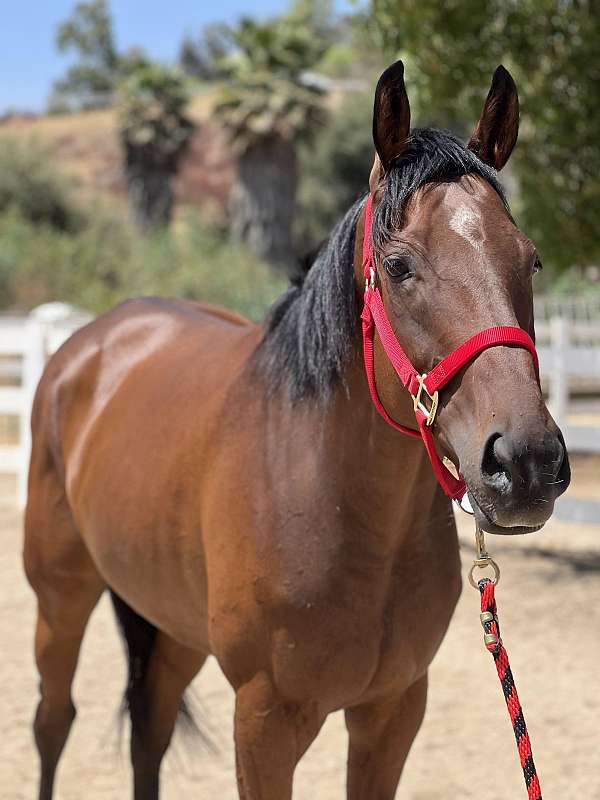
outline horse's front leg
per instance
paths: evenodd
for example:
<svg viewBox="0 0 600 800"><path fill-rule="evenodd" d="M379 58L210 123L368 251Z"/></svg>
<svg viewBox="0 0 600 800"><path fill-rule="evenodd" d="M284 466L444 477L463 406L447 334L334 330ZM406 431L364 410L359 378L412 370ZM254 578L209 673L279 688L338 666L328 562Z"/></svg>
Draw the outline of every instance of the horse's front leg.
<svg viewBox="0 0 600 800"><path fill-rule="evenodd" d="M299 760L317 735L323 720L319 720L314 709L283 702L273 685L272 680L264 671L237 690L234 731L238 787L241 800L291 800L294 770Z"/></svg>
<svg viewBox="0 0 600 800"><path fill-rule="evenodd" d="M421 724L425 710L427 691L427 675L425 675L400 696L389 696L375 702L351 708L346 710L346 723L349 734L347 789L347 800L393 800L407 756Z"/></svg>

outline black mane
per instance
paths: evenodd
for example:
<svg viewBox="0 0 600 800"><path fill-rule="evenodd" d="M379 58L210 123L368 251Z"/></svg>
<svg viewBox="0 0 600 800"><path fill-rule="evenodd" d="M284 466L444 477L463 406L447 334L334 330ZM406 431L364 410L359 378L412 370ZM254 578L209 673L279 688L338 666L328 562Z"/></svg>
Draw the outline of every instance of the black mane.
<svg viewBox="0 0 600 800"><path fill-rule="evenodd" d="M266 378L270 392L286 386L293 402L310 397L325 400L343 377L344 371L356 350L359 314L353 267L356 226L365 202L364 195L352 207L338 224L306 270L271 307L266 320L266 332L255 354L255 363ZM470 174L482 177L495 189L505 203L504 194L495 171L486 165L449 132L432 129L413 130L406 149L389 172L373 222L373 236L376 249L380 249L393 230L401 226L403 213L408 199L418 189L426 185L448 182Z"/></svg>

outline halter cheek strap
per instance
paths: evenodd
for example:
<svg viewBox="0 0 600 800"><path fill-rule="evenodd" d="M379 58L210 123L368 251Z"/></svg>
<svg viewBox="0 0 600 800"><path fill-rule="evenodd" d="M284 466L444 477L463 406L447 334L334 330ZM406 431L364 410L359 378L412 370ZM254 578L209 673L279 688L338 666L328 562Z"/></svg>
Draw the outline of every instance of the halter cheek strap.
<svg viewBox="0 0 600 800"><path fill-rule="evenodd" d="M453 499L461 499L467 490L463 477L455 477L441 460L436 450L432 430L438 405L438 392L465 366L473 360L482 352L492 346L516 346L528 350L533 357L536 373L539 379L538 358L534 343L525 330L514 326L500 326L487 328L476 334L450 353L427 374L420 374L415 368L397 339L388 318L379 289L376 285L376 269L372 239L373 201L369 194L365 214L363 249L363 265L366 282L363 309L361 313L365 370L372 400L378 412L389 425L409 436L422 439L437 479L446 494ZM380 399L375 380L374 359L374 340L376 330L385 351L400 380L412 396L418 430L400 424L389 415Z"/></svg>

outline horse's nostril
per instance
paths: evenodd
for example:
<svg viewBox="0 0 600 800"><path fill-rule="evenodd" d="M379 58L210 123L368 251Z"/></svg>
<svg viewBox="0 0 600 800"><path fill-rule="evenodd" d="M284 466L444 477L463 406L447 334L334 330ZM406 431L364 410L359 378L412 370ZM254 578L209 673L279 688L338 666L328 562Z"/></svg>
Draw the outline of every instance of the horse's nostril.
<svg viewBox="0 0 600 800"><path fill-rule="evenodd" d="M484 448L481 465L482 478L486 485L498 492L509 492L512 486L512 478L509 466L510 462L510 454L507 453L503 437L497 433L489 437Z"/></svg>
<svg viewBox="0 0 600 800"><path fill-rule="evenodd" d="M562 485L563 492L568 486L570 482L570 467L566 447L561 434L557 440L557 456L554 462L554 467L555 471L554 478L555 478L554 483L557 485Z"/></svg>
<svg viewBox="0 0 600 800"><path fill-rule="evenodd" d="M521 496L526 499L540 494L555 495L563 492L569 484L570 472L567 453L561 437L547 432L536 437L519 438L506 434L494 433L488 438L484 447L481 462L481 474L483 482L488 488L497 494Z"/></svg>
<svg viewBox="0 0 600 800"><path fill-rule="evenodd" d="M565 459L565 449L557 437L555 444L555 456L552 462L553 473L554 473L553 477L557 477L562 470Z"/></svg>

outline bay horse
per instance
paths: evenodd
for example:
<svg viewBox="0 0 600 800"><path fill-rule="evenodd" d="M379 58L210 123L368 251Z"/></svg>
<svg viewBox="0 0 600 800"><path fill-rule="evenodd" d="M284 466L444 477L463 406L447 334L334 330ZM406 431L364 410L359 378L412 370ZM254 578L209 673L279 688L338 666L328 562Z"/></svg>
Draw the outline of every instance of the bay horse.
<svg viewBox="0 0 600 800"><path fill-rule="evenodd" d="M372 403L362 362L359 316L364 290L362 250L367 202L363 196L347 213L304 274L274 305L264 324L253 324L228 311L191 302L151 298L127 302L78 331L49 361L36 395L24 552L26 574L39 599L35 651L41 682L34 731L41 762L40 800L51 800L56 768L75 715L70 689L87 620L106 587L110 590L129 652L128 704L132 725L131 748L135 800L155 800L159 794L159 770L187 687L211 653L235 691L235 745L239 796L244 800L291 800L294 769L330 713L343 708L349 735L347 797L351 800L392 800L425 709L428 668L443 638L461 590L459 554L452 505L436 481L423 444L386 426ZM412 131L402 63L398 61L382 74L375 93L373 128L375 159L369 182L376 282L395 336L419 371L426 372L463 341L489 325L515 326L533 335L532 276L539 266L537 251L511 218L497 177L518 139L518 96L513 80L501 66L496 72L481 117L467 147L449 133L430 129ZM495 533L523 533L541 528L570 479L563 439L544 405L531 354L522 348L496 345L465 365L442 391L434 430L436 450L459 468L481 527ZM375 375L381 403L397 421L414 426L413 401L399 382L376 335Z"/></svg>

